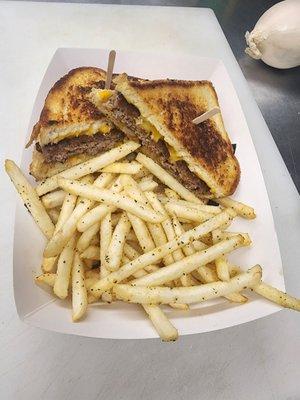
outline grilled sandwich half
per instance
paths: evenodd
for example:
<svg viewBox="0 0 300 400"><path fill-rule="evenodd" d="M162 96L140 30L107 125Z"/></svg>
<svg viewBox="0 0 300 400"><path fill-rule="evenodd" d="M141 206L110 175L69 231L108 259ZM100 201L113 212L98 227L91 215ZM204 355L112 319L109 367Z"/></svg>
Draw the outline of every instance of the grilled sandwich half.
<svg viewBox="0 0 300 400"><path fill-rule="evenodd" d="M224 127L222 117L220 113L197 125L192 122L194 118L219 105L216 93L211 82L205 81L160 80L153 81L131 80L125 73L114 78L115 90L108 93L97 89L92 90L90 96L91 100L103 114L132 140L139 140L142 145L141 151L152 158L176 178L188 189L194 192L199 198L204 197L208 198L228 196L235 191L240 177L240 170L238 162L233 153L232 145Z"/></svg>
<svg viewBox="0 0 300 400"><path fill-rule="evenodd" d="M30 169L32 175L39 180L53 175L114 147L123 141L124 135L118 130L113 125L88 99L88 95L92 89L101 89L105 86L106 72L98 68L88 67L81 67L73 70L56 82L48 94L39 120L33 129L29 145L35 140L35 148Z"/></svg>

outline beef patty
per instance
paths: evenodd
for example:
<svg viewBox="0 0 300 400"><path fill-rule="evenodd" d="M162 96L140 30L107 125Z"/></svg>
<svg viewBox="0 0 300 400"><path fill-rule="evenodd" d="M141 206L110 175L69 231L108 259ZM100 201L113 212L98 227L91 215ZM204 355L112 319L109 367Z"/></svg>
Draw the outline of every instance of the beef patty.
<svg viewBox="0 0 300 400"><path fill-rule="evenodd" d="M97 133L93 135L83 135L76 137L64 139L55 144L48 144L42 147L36 142L36 149L43 154L45 161L49 163L56 162L65 162L69 157L83 153L91 156L96 155L111 149L121 142L124 136L121 132L114 130L107 134Z"/></svg>
<svg viewBox="0 0 300 400"><path fill-rule="evenodd" d="M189 169L187 164L183 159L175 162L170 161L170 154L164 140L154 141L151 136L152 135L135 122L140 116L139 110L133 105L128 103L124 97L119 93L112 95L108 102L107 102L102 105L101 110L117 127L123 131L130 140L138 141L143 145L139 150L154 160L182 184L188 189L195 193L196 196L201 197L205 195L210 194L210 190L206 183L197 176Z"/></svg>

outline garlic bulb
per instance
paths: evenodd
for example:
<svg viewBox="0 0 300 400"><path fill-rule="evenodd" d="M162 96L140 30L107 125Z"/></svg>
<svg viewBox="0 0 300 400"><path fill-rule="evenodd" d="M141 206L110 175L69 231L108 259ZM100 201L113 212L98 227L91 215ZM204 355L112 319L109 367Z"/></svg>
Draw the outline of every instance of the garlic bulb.
<svg viewBox="0 0 300 400"><path fill-rule="evenodd" d="M274 5L261 16L251 33L246 32L245 36L248 47L244 50L247 54L256 59L260 59L272 67L284 69L294 67L300 65L300 0L285 0Z"/></svg>

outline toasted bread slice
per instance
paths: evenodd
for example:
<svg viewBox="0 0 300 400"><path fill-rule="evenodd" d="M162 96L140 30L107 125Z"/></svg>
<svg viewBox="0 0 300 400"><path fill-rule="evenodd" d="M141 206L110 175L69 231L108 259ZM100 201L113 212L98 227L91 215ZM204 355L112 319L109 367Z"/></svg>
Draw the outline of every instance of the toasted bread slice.
<svg viewBox="0 0 300 400"><path fill-rule="evenodd" d="M83 133L85 134L92 135L98 132L108 133L112 127L107 120L91 102L87 98L87 94L94 88L103 88L105 84L106 74L102 69L91 67L80 67L72 70L58 81L54 85L48 94L39 120L33 129L32 135L27 147L37 138L41 147L50 143L53 144L69 137L75 137Z"/></svg>
<svg viewBox="0 0 300 400"><path fill-rule="evenodd" d="M214 116L198 125L193 124L192 120L215 106L219 106L216 93L211 82L203 81L158 80L154 81L131 81L125 73L115 78L116 90L122 94L129 103L134 105L146 121L153 125L168 145L172 147L180 159L184 160L191 171L207 184L211 191L211 197L223 197L233 193L239 181L240 173L239 164L233 153L231 142L225 130L221 113Z"/></svg>

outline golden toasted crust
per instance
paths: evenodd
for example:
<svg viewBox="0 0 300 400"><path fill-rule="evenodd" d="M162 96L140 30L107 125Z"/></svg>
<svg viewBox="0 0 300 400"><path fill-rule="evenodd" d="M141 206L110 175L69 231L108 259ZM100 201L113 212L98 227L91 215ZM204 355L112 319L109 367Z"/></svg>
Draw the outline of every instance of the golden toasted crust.
<svg viewBox="0 0 300 400"><path fill-rule="evenodd" d="M61 140L73 133L75 131L77 134L88 129L97 130L100 122L104 122L105 118L99 111L87 98L87 94L94 88L103 88L105 83L106 73L102 69L91 67L80 67L72 70L58 81L54 85L47 95L38 123L34 126L31 139L29 144L38 137L41 146Z"/></svg>
<svg viewBox="0 0 300 400"><path fill-rule="evenodd" d="M52 176L82 162L83 162L93 157L85 154L82 154L68 158L69 159L62 163L57 162L53 163L46 163L43 154L34 149L32 157L32 161L30 165L30 174L38 181L39 181Z"/></svg>
<svg viewBox="0 0 300 400"><path fill-rule="evenodd" d="M143 117L153 124L168 144L172 146L187 163L192 172L198 175L210 188L214 197L223 197L233 193L239 181L240 173L239 164L233 153L231 143L225 130L222 117L220 113L198 125L193 124L192 120L215 106L219 106L216 93L211 82L202 81L159 80L146 82L136 81L130 81L125 73L115 78L116 88L126 99L130 103L137 107Z"/></svg>

